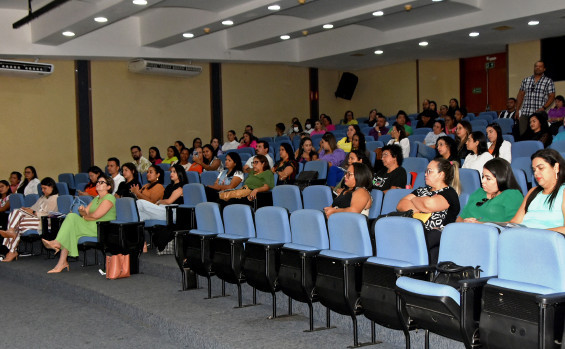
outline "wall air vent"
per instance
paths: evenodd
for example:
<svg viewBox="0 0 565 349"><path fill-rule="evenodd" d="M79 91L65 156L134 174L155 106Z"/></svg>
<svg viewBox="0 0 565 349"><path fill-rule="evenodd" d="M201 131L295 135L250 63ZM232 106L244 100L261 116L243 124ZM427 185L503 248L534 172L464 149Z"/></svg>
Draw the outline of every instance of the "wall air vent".
<svg viewBox="0 0 565 349"><path fill-rule="evenodd" d="M0 60L0 75L14 76L19 77L32 78L36 78L43 77L51 75L54 70L54 66L52 64L31 62L16 61L6 60Z"/></svg>
<svg viewBox="0 0 565 349"><path fill-rule="evenodd" d="M142 59L136 59L128 62L128 68L130 72L139 73L171 76L180 77L190 77L198 75L202 72L202 67L200 66L187 65L153 61Z"/></svg>

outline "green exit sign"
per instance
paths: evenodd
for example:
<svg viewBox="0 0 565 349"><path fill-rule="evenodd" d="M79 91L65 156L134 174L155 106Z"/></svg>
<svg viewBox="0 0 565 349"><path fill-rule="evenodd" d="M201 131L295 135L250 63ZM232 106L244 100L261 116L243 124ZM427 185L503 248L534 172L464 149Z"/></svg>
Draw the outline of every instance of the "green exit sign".
<svg viewBox="0 0 565 349"><path fill-rule="evenodd" d="M486 63L485 64L485 68L488 69L493 69L495 66L495 62L488 62Z"/></svg>
<svg viewBox="0 0 565 349"><path fill-rule="evenodd" d="M482 92L482 88L480 87L475 87L477 88L473 88L472 93L475 94L481 94Z"/></svg>

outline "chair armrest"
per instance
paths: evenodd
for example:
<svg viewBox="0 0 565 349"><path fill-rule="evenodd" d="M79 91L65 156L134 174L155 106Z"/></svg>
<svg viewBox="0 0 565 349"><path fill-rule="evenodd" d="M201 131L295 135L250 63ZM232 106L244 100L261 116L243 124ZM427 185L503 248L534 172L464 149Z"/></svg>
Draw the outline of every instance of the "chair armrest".
<svg viewBox="0 0 565 349"><path fill-rule="evenodd" d="M458 281L462 288L474 288L481 287L485 285L489 279L498 277L496 276L488 276L490 277L485 277L473 279L469 279L463 280Z"/></svg>
<svg viewBox="0 0 565 349"><path fill-rule="evenodd" d="M409 276L412 274L424 273L429 272L435 272L435 266L429 265L425 265L421 266L399 267L394 268L395 273L399 276Z"/></svg>
<svg viewBox="0 0 565 349"><path fill-rule="evenodd" d="M348 264L362 264L370 257L354 257L350 258L344 259L345 263Z"/></svg>
<svg viewBox="0 0 565 349"><path fill-rule="evenodd" d="M565 303L565 292L559 292L561 293L557 293L542 295L537 295L536 297L536 301L540 304L545 305L561 303Z"/></svg>
<svg viewBox="0 0 565 349"><path fill-rule="evenodd" d="M170 204L172 205L168 205L165 207L166 211L166 222L167 226L174 224L173 219L173 210L175 210L175 212L179 205L177 204Z"/></svg>

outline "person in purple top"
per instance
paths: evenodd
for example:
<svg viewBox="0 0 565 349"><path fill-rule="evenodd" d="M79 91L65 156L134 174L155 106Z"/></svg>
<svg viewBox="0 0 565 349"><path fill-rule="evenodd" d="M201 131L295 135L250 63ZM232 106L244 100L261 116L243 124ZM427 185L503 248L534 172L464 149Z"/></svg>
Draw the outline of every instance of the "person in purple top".
<svg viewBox="0 0 565 349"><path fill-rule="evenodd" d="M337 147L337 142L335 137L332 133L326 132L320 142L320 148L319 159L322 160L328 161L330 167L328 172L327 185L331 186L335 186L341 179L344 175L343 170L340 169L339 166L344 160L346 156L345 152L341 149Z"/></svg>
<svg viewBox="0 0 565 349"><path fill-rule="evenodd" d="M369 136L373 136L375 141L378 140L379 136L387 134L389 130L386 126L387 121L383 114L379 113L377 113L377 120L374 126L369 132Z"/></svg>

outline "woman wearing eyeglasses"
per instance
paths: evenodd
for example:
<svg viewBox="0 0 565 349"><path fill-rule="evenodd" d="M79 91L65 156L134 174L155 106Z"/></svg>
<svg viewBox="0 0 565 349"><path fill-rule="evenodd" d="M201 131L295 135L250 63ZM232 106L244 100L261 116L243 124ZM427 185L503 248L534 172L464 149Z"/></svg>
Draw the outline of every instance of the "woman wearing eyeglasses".
<svg viewBox="0 0 565 349"><path fill-rule="evenodd" d="M70 213L65 219L54 241L41 240L46 248L55 250L55 254L60 253L60 257L58 262L54 268L48 271L48 273L58 273L65 269L69 270L69 265L67 261L68 256L75 257L79 256L78 245L79 238L84 236L93 237L97 236L97 221L110 221L116 219L115 198L112 194L114 183L113 179L105 174L101 174L96 183L96 187L98 194L87 207L79 206L79 214Z"/></svg>
<svg viewBox="0 0 565 349"><path fill-rule="evenodd" d="M456 222L468 222L472 223L485 222L506 222L512 219L518 210L523 200L523 196L519 186L513 174L512 168L508 162L501 158L495 158L485 163L481 182L482 188L477 189L469 198L467 204L461 212Z"/></svg>
<svg viewBox="0 0 565 349"><path fill-rule="evenodd" d="M411 210L415 213L427 213L431 216L424 222L426 244L428 249L429 261L432 265L437 264L441 233L444 227L448 224L456 221L460 208L459 199L460 187L458 164L454 161L448 161L442 158L436 158L428 164L425 174L425 178L426 186L417 189L399 201L397 208L398 211L406 211Z"/></svg>
<svg viewBox="0 0 565 349"><path fill-rule="evenodd" d="M372 172L369 167L362 163L352 163L345 174L345 179L344 181L347 188L340 193L340 195L335 198L331 206L323 209L328 218L333 214L339 212L350 212L363 214L367 216L372 203L370 192L372 185Z"/></svg>

